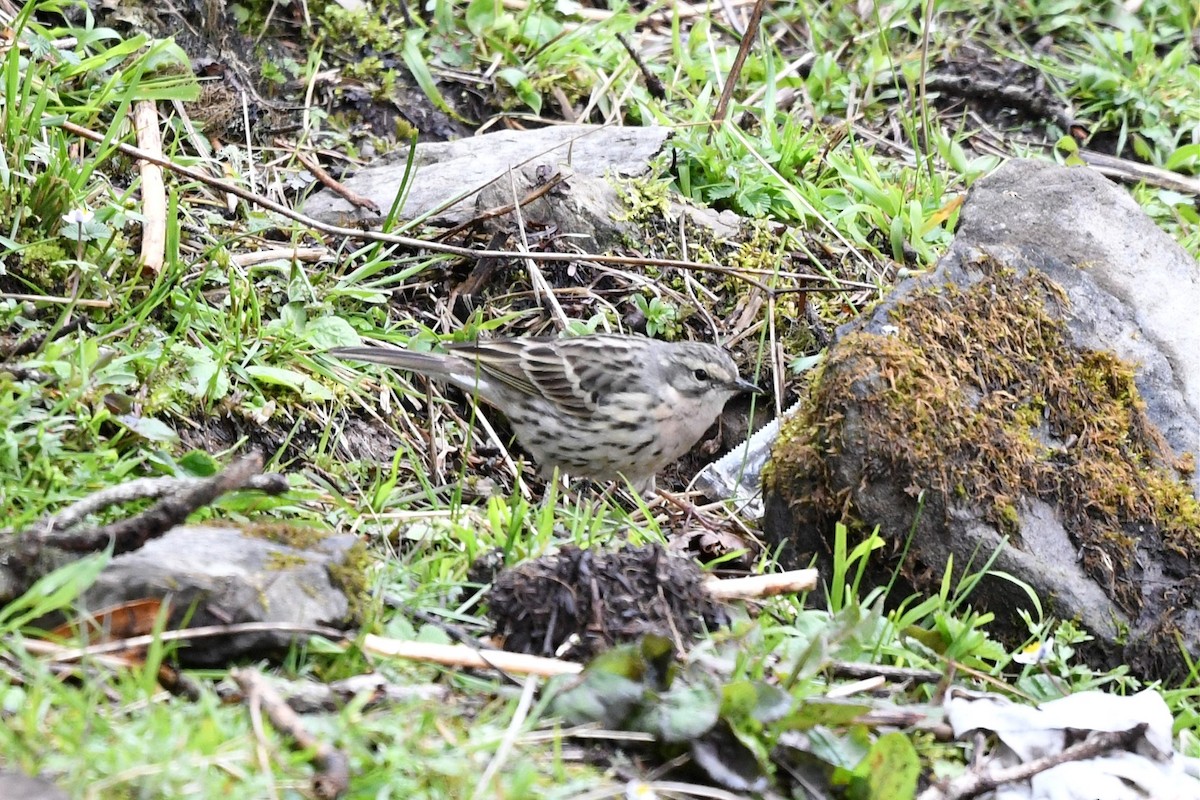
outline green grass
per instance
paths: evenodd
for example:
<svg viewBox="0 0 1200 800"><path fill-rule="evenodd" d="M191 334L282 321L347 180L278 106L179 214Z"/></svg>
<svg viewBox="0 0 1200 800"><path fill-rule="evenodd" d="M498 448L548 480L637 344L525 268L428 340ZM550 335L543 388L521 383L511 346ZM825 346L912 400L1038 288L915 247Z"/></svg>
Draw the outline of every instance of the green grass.
<svg viewBox="0 0 1200 800"><path fill-rule="evenodd" d="M318 264L240 264L236 256L268 245L312 243L311 232L243 204L228 218L207 190L168 174L171 209L166 266L155 276L137 268L140 186L137 167L111 149L134 101L154 98L167 119L166 155L184 164L202 161L168 101L194 99L198 89L178 45L60 18L50 2L28 4L11 24L27 47L0 50L0 333L47 340L18 363L44 374L46 381L0 379L0 515L13 530L118 480L145 475L209 474L251 443L266 447L270 467L289 472L294 491L281 498L228 497L200 515L239 520L282 519L358 533L372 545L366 631L445 642L448 634L410 609L480 637L487 628L468 567L493 549L512 565L566 543L663 542L684 520L586 487L544 484L526 464L518 481L493 448L474 413L402 373L336 363L321 351L370 339L426 350L441 340L549 327L518 270L466 318L450 325L441 292L451 260L384 245L326 241L336 255ZM536 2L517 12L493 0L437 1L409 26L396 8L362 16L313 2L314 29L287 28L311 56L275 62L268 78L307 84L320 69L338 69L382 102L395 102L394 79L409 75L435 105L462 117L443 78L452 69L474 74L499 113L526 124L556 115L564 97L589 121L674 125L678 158L664 182L695 201L798 227L796 248L814 253L812 269L887 287L899 266L930 267L950 241L963 191L999 161L971 148L978 121L919 98L924 44L931 65L961 53L967 43L1040 70L1098 135L1125 155L1195 176L1200 166L1200 74L1189 49L1198 14L1187 0L1150 0L1132 17L1115 4L939 2L930 32L921 2L878 4L863 18L854 2L770 6L724 125L708 124L737 46L723 17L681 19L670 3L589 20L570 3ZM1037 700L1092 686L1127 693L1141 685L1122 671L1095 673L1074 656L1087 634L1066 622L1029 618L1030 642L1046 642L1046 658L1024 666L988 635L989 618L971 607L970 580L929 597L885 598L887 588L862 585L862 565L879 541L840 551L824 603L781 597L696 646L703 660L672 684L704 714L720 714L758 765L790 730L817 731L829 777L870 796L865 754L944 773L962 769L962 752L917 734L900 742L859 726L762 713L772 686L812 705L843 678L830 677L840 660L946 671L949 659L993 682L959 671L956 681ZM312 767L267 725L261 740L243 704L218 700L219 671L194 673L208 687L199 702L170 697L155 687L157 659L121 669L97 660L66 676L25 648L31 620L51 609L69 609L99 563L87 561L53 577L0 611L0 768L44 773L77 797L305 797ZM567 736L545 690L521 719L521 687L504 679L370 657L314 640L267 669L286 679L329 681L375 670L393 685L448 692L375 705L363 694L337 712L305 719L314 734L349 754L353 778L348 797L617 797L670 753L642 749L597 760L591 742ZM570 310L578 329L614 328L636 310L661 337L710 334L674 293L648 294L642 282L618 280L616 289ZM1200 221L1188 197L1140 186L1133 197L1191 253L1200 256ZM397 146L390 130L366 138L345 115L313 108L310 142L346 153ZM1164 689L1188 754L1197 756L1195 683ZM783 297L757 314L782 332L788 359L807 364L793 306ZM828 325L846 320L868 296L810 300ZM667 96L655 99L617 34L630 35ZM737 283L696 276L720 301L719 319L736 306ZM938 686L915 682L889 698L896 705L932 703ZM106 146L85 145L58 126L65 119L111 134ZM267 5L246 3L235 8L252 33L266 26ZM352 447L365 424L389 455L379 459ZM1009 147L1018 154L1047 152L1025 131ZM441 450L435 459L426 444L432 410ZM778 270L779 253L765 248L757 264ZM479 781L512 741L491 785ZM56 339L55 332L80 318L87 328ZM654 701L670 686L638 688ZM615 671L638 663L622 654ZM666 716L661 725L696 724Z"/></svg>

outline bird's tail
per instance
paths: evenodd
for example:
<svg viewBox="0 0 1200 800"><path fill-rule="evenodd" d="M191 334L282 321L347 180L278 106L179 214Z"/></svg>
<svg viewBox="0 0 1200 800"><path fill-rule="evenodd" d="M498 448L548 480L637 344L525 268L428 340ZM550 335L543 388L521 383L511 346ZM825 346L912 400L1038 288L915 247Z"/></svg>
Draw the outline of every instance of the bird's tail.
<svg viewBox="0 0 1200 800"><path fill-rule="evenodd" d="M451 375L461 368L459 359L445 354L421 352L395 348L371 347L342 347L330 349L327 353L339 358L365 361L384 365L428 375Z"/></svg>

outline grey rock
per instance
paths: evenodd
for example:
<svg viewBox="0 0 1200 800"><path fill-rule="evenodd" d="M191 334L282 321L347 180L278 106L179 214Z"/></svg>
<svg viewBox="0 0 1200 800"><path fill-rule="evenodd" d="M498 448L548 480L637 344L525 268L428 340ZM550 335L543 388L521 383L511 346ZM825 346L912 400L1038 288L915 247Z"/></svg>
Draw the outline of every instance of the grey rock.
<svg viewBox="0 0 1200 800"><path fill-rule="evenodd" d="M1024 586L994 576L982 580L969 599L974 607L995 611L1000 632L1019 639L1025 630L1015 611L1037 612L1026 586L1049 614L1081 622L1096 638L1083 652L1099 667L1123 660L1141 675L1166 678L1184 671L1175 636L1194 657L1200 653L1200 619L1191 556L1197 549L1189 537L1175 538L1134 514L1128 515L1111 551L1081 537L1083 522L1042 493L1009 498L1015 514L1004 531L976 498L928 476L905 475L890 464L889 443L878 442L879 422L888 419L882 388L920 373L889 361L888 339L905 324L904 305L924 297L945 304L948 312L937 335L944 342L957 342L950 287L984 287L1001 294L1028 276L1044 276L1066 296L1060 307L1069 345L1076 353L1112 353L1131 366L1147 419L1167 446L1155 445L1164 470L1200 456L1200 266L1138 209L1124 191L1089 169L1013 160L973 186L962 212L960 231L935 271L904 282L866 316L842 328L830 348L822 382L844 380L848 388L820 416L838 421L813 433L787 427L774 452L774 475L788 475L765 486L764 532L795 562L829 557L832 528L842 498L850 497L854 517L892 542L894 556L907 552L903 567L882 555L877 578L884 579L896 568L917 589L936 590L951 555L957 579L980 568L995 553L990 569L1012 575ZM1057 441L1045 423L1030 423L1027 434L1067 465L1086 444ZM996 357L986 350L960 353L956 385L977 386L975 359ZM964 409L930 409L933 419L967 417L981 400L964 390ZM1176 474L1177 492L1200 494L1200 477L1183 470ZM1015 381L1005 389L1016 404L1045 390ZM927 457L931 471L960 454ZM997 283L997 274L1013 274L1012 284ZM1010 273L990 272L986 264L999 264ZM1011 375L1023 375L1021 364L1013 363Z"/></svg>
<svg viewBox="0 0 1200 800"><path fill-rule="evenodd" d="M636 225L620 219L624 206L616 190L607 178L574 171L562 164L558 168L568 177L549 192L520 208L521 219L527 227L531 226L570 238L582 250L589 252L604 252L618 245L636 234ZM511 182L507 175L483 188L479 193L476 205L478 211L512 205L538 187L544 178L544 165L530 164L513 170ZM498 218L498 224L515 229L513 214Z"/></svg>
<svg viewBox="0 0 1200 800"><path fill-rule="evenodd" d="M1091 169L1061 167L1030 160L1013 160L976 185L962 211L960 229L944 264L948 268L960 265L979 251L986 251L1006 262L1027 258L1068 292L1072 314L1068 321L1078 347L1109 351L1139 367L1135 379L1152 419L1178 453L1200 454L1200 265L1153 222L1127 193ZM1193 476L1193 485L1200 494L1200 471Z"/></svg>
<svg viewBox="0 0 1200 800"><path fill-rule="evenodd" d="M0 772L0 800L68 800L69 795L53 784L38 778L14 772Z"/></svg>
<svg viewBox="0 0 1200 800"><path fill-rule="evenodd" d="M304 548L279 543L268 537L280 533L280 526L255 530L192 524L176 528L138 549L115 557L84 596L89 607L97 609L145 598L169 598L172 624L193 627L240 622L263 622L344 627L349 621L352 607L345 591L330 571L346 567L357 538L350 535L321 536L304 531L315 542ZM180 650L180 659L192 665L218 665L240 655L280 651L295 638L305 639L307 634L270 630L227 637L199 639Z"/></svg>
<svg viewBox="0 0 1200 800"><path fill-rule="evenodd" d="M470 219L481 210L511 203L514 191L507 177L510 169L520 173L515 185L518 198L565 166L571 171L578 186L596 194L595 182L606 177L630 177L644 175L671 132L662 127L609 127L578 125L565 125L529 131L503 131L454 141L417 144L407 196L398 216L405 221L429 216L436 225L454 226ZM373 200L385 214L405 183L407 151L396 154L394 161L366 166L342 182L346 187ZM327 189L315 193L303 206L304 213L331 224L379 223L379 216L357 208ZM491 184L493 188L485 202L477 198L477 192ZM580 233L568 228L562 233Z"/></svg>

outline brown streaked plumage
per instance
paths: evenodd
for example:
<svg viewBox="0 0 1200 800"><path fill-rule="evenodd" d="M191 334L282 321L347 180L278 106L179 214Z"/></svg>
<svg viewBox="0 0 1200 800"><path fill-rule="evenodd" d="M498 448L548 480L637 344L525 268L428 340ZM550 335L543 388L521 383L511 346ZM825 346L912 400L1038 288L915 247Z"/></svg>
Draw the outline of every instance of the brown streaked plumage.
<svg viewBox="0 0 1200 800"><path fill-rule="evenodd" d="M336 357L371 362L408 370L450 383L506 413L518 439L546 474L555 466L572 475L599 480L627 479L640 493L653 491L656 472L686 453L713 423L730 397L742 391L758 391L757 387L741 378L730 354L715 345L691 342L670 343L638 336L599 334L566 339L516 338L445 344L441 354L373 347L337 348L329 352Z"/></svg>

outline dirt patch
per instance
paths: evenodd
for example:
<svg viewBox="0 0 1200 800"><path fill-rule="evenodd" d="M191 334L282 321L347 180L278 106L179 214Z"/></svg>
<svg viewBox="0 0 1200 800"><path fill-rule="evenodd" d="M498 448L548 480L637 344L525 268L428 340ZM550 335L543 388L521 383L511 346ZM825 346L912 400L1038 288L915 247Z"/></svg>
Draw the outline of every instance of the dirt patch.
<svg viewBox="0 0 1200 800"><path fill-rule="evenodd" d="M489 615L508 650L548 656L563 655L559 650L571 639L568 658L584 659L619 642L633 641L649 633L667 637L682 650L685 642L707 630L729 623L725 612L709 595L703 584L704 573L689 559L673 556L657 545L638 547L628 545L613 552L568 546L554 554L525 563L497 575L487 598Z"/></svg>

